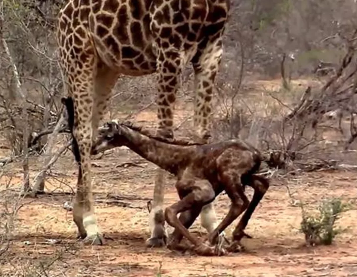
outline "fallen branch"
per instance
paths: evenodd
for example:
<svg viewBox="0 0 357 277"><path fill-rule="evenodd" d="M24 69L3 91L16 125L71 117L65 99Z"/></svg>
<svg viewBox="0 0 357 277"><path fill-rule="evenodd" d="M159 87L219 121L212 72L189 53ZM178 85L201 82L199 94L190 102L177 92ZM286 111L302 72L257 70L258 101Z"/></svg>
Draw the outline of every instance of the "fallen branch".
<svg viewBox="0 0 357 277"><path fill-rule="evenodd" d="M131 204L131 203L123 201L117 200L100 199L96 199L95 202L98 203L104 203L110 205L110 204L115 205L121 207L137 209L144 210L142 209L146 209L146 205L144 206L136 206Z"/></svg>
<svg viewBox="0 0 357 277"><path fill-rule="evenodd" d="M44 191L44 184L47 170L54 164L62 153L63 153L70 143L71 142L67 142L67 144L63 147L61 149L57 155L55 155L52 159L52 151L58 134L66 120L63 114L62 114L53 131L48 141L48 145L46 149L43 169L40 172L35 178L35 181L34 179L35 184L32 190L31 196L36 196L36 194L45 192Z"/></svg>
<svg viewBox="0 0 357 277"><path fill-rule="evenodd" d="M151 200L150 198L137 196L138 195L114 195L110 193L108 193L105 197L105 199L111 199L120 200L137 201L146 201Z"/></svg>
<svg viewBox="0 0 357 277"><path fill-rule="evenodd" d="M4 158L0 159L0 166L4 166L10 163L14 162L14 161L16 157L7 157L9 158Z"/></svg>
<svg viewBox="0 0 357 277"><path fill-rule="evenodd" d="M36 134L36 136L34 136L30 142L30 147L36 144L41 137L47 135L52 134L54 131L54 129L46 129L48 130L44 130ZM63 127L57 132L60 133L71 133L69 129L68 129L67 126Z"/></svg>

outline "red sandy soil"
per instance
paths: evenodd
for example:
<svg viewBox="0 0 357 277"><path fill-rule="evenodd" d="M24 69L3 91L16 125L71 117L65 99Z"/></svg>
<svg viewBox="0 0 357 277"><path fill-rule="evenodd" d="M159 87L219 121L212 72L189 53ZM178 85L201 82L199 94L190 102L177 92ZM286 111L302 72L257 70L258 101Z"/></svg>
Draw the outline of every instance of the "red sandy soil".
<svg viewBox="0 0 357 277"><path fill-rule="evenodd" d="M127 149L115 149L100 159L93 161L93 184L96 203L96 213L100 227L107 238L105 246L85 246L76 240L76 228L72 220L72 214L63 208L64 202L73 200L71 192L75 189L77 174L76 166L72 154L68 153L59 160L51 171L46 184L46 191L51 192L34 199L28 198L16 200L16 192L20 190L21 177L20 163L11 164L0 178L0 216L4 209L4 203L22 203L12 234L10 249L0 257L0 276L128 276L173 277L200 276L204 277L283 276L357 276L357 212L353 210L344 212L337 225L347 230L337 236L332 246L307 247L299 230L301 219L301 209L295 202L302 201L307 206L315 208L322 199L329 197L340 197L345 201L354 201L357 193L357 173L337 171L309 173L272 180L271 187L251 218L246 230L254 238L242 240L247 251L220 257L200 257L190 253L173 252L165 248L157 249L147 249L144 244L149 235L146 203L152 196L154 184L155 167ZM228 210L230 203L226 195L221 195L214 201L218 218L222 219ZM174 179L170 177L167 184L165 206L178 199L174 186ZM197 236L206 235L198 220L190 230ZM31 161L32 179L42 163L34 157ZM155 121L155 114L144 112L137 121L146 120L151 122ZM14 193L10 199L5 199L6 191ZM226 232L229 237L237 221ZM289 196L286 185L289 187L294 200ZM51 244L51 239L56 240L56 244ZM124 166L125 162L133 163ZM247 190L251 198L251 190Z"/></svg>
<svg viewBox="0 0 357 277"><path fill-rule="evenodd" d="M273 180L270 189L254 214L246 230L254 239L243 239L246 252L220 257L199 257L189 253L182 254L165 249L147 249L144 245L145 240L149 235L147 221L146 203L152 194L155 169L153 165L147 163L125 149L118 149L102 159L94 161L94 189L96 202L96 211L100 227L108 238L105 246L84 246L75 239L76 232L71 213L63 209L63 202L71 200L70 187L74 188L76 171L67 169L65 177L60 178L58 168L74 165L70 155L62 158L56 170L51 171L53 176L47 186L54 193L40 196L36 200L27 198L23 200L24 206L20 209L11 247L2 263L3 273L23 270L27 272L29 267L37 270L41 262L45 264L54 261L47 271L51 273L47 276L59 276L60 271L67 276L161 276L191 276L357 276L357 244L353 242L357 234L355 209L344 213L338 223L342 227L347 229L344 233L337 236L333 246L305 247L303 235L298 230L301 219L301 208L296 205L287 192L286 185L288 185L294 198L302 201L307 205L317 205L324 197L340 197L346 201L353 200L357 193L356 181L357 174L349 172L324 172L307 174L284 181ZM226 214L230 204L226 195L222 195L214 202L220 219ZM170 204L177 199L172 178L168 179L165 203ZM19 187L20 174L16 174L10 181L12 190ZM205 232L196 221L192 229L198 235ZM115 167L125 161L131 161L139 166ZM3 176L1 182L2 188L10 179ZM58 244L49 244L49 239L59 240ZM226 232L230 235L232 226Z"/></svg>

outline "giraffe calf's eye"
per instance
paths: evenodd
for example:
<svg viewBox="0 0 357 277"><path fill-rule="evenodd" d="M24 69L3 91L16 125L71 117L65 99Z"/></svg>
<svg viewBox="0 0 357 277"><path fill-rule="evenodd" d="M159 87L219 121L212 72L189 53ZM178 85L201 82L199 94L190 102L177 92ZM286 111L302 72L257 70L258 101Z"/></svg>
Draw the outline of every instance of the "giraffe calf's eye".
<svg viewBox="0 0 357 277"><path fill-rule="evenodd" d="M104 137L109 140L110 140L114 138L114 135L112 134L108 134Z"/></svg>

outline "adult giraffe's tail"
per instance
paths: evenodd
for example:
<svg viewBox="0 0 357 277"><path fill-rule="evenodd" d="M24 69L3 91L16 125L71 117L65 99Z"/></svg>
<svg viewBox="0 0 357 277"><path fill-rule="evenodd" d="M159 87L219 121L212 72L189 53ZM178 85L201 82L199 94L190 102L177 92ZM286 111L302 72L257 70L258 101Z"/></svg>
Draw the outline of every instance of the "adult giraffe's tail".
<svg viewBox="0 0 357 277"><path fill-rule="evenodd" d="M62 104L66 107L67 113L67 123L69 128L72 135L72 150L75 157L76 162L79 164L80 162L80 154L78 144L76 139L74 135L73 136L74 121L75 117L74 104L72 97L62 97L61 100Z"/></svg>

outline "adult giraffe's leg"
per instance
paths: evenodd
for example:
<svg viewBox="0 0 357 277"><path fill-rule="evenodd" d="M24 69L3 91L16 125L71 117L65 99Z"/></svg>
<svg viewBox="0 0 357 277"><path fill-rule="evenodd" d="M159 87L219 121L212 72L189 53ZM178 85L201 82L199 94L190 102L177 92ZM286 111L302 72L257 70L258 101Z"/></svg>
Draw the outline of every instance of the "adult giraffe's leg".
<svg viewBox="0 0 357 277"><path fill-rule="evenodd" d="M81 53L81 66L78 66L79 63L73 63L68 77L69 85L69 95L73 97L74 103L74 112L75 112L73 133L74 139L77 145L80 158L79 163L79 170L77 188L73 206L73 218L78 228L80 238L85 238L85 241L93 244L103 244L103 239L98 227L95 215L94 209L91 180L91 158L92 134L93 130L92 127L93 99L95 79L94 81L96 62L94 55Z"/></svg>
<svg viewBox="0 0 357 277"><path fill-rule="evenodd" d="M208 142L210 135L211 111L212 113L211 103L213 95L214 83L216 75L218 71L222 55L222 42L220 37L212 42L208 40L203 42L200 46L195 56L192 61L195 73L194 87L195 89L194 118L194 124L195 128L198 132L197 134L199 139ZM210 233L218 227L218 223L213 203L211 203L203 207L200 217L201 219L201 225ZM224 236L224 231L221 235Z"/></svg>
<svg viewBox="0 0 357 277"><path fill-rule="evenodd" d="M197 52L192 61L195 74L194 85L195 94L194 111L194 123L195 129L199 138L206 142L210 139L210 132L212 109L212 101L215 78L218 72L223 51L222 48L222 41L220 37L212 42L204 41L199 47Z"/></svg>
<svg viewBox="0 0 357 277"><path fill-rule="evenodd" d="M173 113L179 81L179 76L182 69L180 56L178 51L173 48L169 50L159 50L157 62L158 80L158 94L157 98L158 112L158 124L157 135L168 138L173 138ZM167 173L161 169L157 168L154 192L153 208L149 215L151 236L147 241L147 245L152 247L157 246L161 246L165 244L166 238L163 234L167 233L161 229L165 228L153 220L155 217L155 213L161 213L163 208L163 203L165 186ZM160 201L155 200L159 196Z"/></svg>
<svg viewBox="0 0 357 277"><path fill-rule="evenodd" d="M94 101L96 104L93 108L92 126L93 130L93 135L92 140L95 140L96 138L99 124L107 111L109 100L111 96L111 92L119 76L119 74L114 70L103 64L101 64L98 68L95 79L94 96Z"/></svg>

